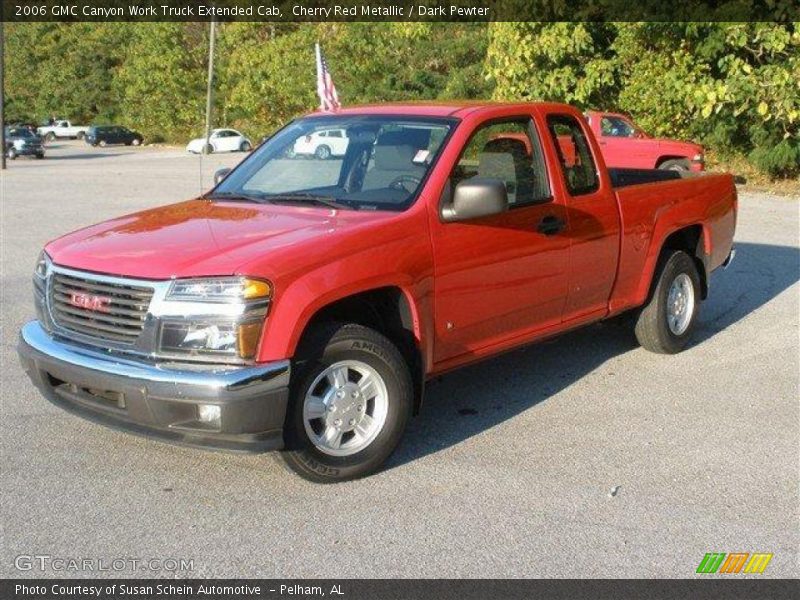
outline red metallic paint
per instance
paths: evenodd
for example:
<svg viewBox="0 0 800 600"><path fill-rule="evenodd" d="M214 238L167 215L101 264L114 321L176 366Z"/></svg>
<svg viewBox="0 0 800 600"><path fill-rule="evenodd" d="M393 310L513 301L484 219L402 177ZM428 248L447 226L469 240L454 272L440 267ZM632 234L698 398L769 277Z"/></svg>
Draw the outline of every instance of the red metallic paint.
<svg viewBox="0 0 800 600"><path fill-rule="evenodd" d="M735 223L736 193L730 175L713 175L613 189L599 147L578 110L562 104L475 104L385 105L344 109L340 113L451 116L461 120L431 173L416 203L404 212L337 211L329 208L216 202L199 199L129 215L74 232L47 244L47 251L57 264L90 271L148 279L240 274L269 279L274 284L274 298L256 357L261 362L290 358L306 325L319 309L348 295L383 287L399 288L411 307L415 334L429 376L643 304L662 245L670 233L690 225L701 225L708 269L719 267L730 251ZM552 113L576 116L588 137L601 179L598 191L574 198L568 195L553 142L547 135L540 135L553 198L547 203L515 209L497 217L466 223L442 223L439 202L452 169L472 132L486 121L508 116L529 115L539 132L546 132L545 117ZM567 220L567 229L549 238L536 232L537 221L551 213Z"/></svg>

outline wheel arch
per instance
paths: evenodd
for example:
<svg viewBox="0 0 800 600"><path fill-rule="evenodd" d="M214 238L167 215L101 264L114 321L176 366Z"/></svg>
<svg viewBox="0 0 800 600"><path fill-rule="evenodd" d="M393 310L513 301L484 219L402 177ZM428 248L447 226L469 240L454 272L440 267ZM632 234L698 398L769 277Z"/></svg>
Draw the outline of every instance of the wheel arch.
<svg viewBox="0 0 800 600"><path fill-rule="evenodd" d="M409 366L414 386L414 413L418 413L423 400L425 376L425 365L417 306L411 294L402 287L393 285L372 288L349 294L330 301L316 308L298 328L298 333L291 348L291 355L316 326L331 322L356 323L375 330L384 335L396 345Z"/></svg>
<svg viewBox="0 0 800 600"><path fill-rule="evenodd" d="M709 233L704 225L700 223L696 223L675 229L665 236L650 272L647 299L653 293L661 267L668 256L673 252L677 250L685 251L695 262L701 283L701 299L706 299L708 295L708 262L710 255L710 242Z"/></svg>

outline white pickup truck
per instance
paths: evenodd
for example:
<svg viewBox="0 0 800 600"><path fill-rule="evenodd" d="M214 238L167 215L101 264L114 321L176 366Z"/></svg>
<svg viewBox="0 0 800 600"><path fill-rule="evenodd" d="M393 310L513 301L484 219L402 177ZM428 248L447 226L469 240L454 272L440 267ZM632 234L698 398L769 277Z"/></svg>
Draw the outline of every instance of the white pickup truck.
<svg viewBox="0 0 800 600"><path fill-rule="evenodd" d="M40 136L47 141L52 141L56 139L84 139L89 126L73 126L69 120L57 120L51 125L43 126L39 127L37 131Z"/></svg>

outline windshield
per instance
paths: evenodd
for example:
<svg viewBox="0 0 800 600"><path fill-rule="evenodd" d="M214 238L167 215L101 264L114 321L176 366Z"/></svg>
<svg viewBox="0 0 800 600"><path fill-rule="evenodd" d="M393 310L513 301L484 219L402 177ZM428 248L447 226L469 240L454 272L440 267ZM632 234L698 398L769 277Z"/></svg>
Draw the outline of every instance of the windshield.
<svg viewBox="0 0 800 600"><path fill-rule="evenodd" d="M6 130L6 136L11 137L34 138L35 136L29 129L25 128L20 128L14 127L16 128L11 128Z"/></svg>
<svg viewBox="0 0 800 600"><path fill-rule="evenodd" d="M274 202L317 202L345 208L379 210L404 210L414 201L425 178L456 121L452 119L362 115L344 116L306 117L293 122L273 136L214 190L211 197Z"/></svg>

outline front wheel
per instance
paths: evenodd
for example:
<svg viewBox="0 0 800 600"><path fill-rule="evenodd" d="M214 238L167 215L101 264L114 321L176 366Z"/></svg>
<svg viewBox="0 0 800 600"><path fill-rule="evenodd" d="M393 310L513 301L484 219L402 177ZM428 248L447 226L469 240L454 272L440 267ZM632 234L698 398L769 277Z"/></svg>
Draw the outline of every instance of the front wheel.
<svg viewBox="0 0 800 600"><path fill-rule="evenodd" d="M413 408L413 389L409 368L395 345L382 334L361 325L336 323L320 327L311 333L298 351L298 359L293 368L291 394L286 425L286 451L282 454L289 467L307 480L322 483L333 483L358 478L375 472L391 454L401 439Z"/></svg>
<svg viewBox="0 0 800 600"><path fill-rule="evenodd" d="M107 144L106 140L100 140L99 142L99 146L102 147L106 147L107 145Z"/></svg>
<svg viewBox="0 0 800 600"><path fill-rule="evenodd" d="M139 146L142 142L143 141L138 138L134 138L131 142L132 145L135 146Z"/></svg>
<svg viewBox="0 0 800 600"><path fill-rule="evenodd" d="M78 141L79 140L83 140L85 136L85 132L78 132L76 137Z"/></svg>
<svg viewBox="0 0 800 600"><path fill-rule="evenodd" d="M317 159L323 160L327 160L331 155L331 149L326 145L320 145L315 151L315 155Z"/></svg>
<svg viewBox="0 0 800 600"><path fill-rule="evenodd" d="M662 170L667 170L679 172L686 172L690 171L690 164L688 160L684 159L670 159L672 160L667 160L660 164L658 168Z"/></svg>
<svg viewBox="0 0 800 600"><path fill-rule="evenodd" d="M46 134L45 139L46 141L51 142L56 140L56 135L52 132L50 132Z"/></svg>
<svg viewBox="0 0 800 600"><path fill-rule="evenodd" d="M695 327L701 299L701 285L697 267L694 261L685 251L674 251L663 261L655 288L649 301L638 315L635 327L635 333L638 341L646 349L656 353L673 354L682 350L688 342Z"/></svg>
<svg viewBox="0 0 800 600"><path fill-rule="evenodd" d="M17 154L16 150L12 147L10 147L7 152L7 157L12 160L16 159L17 155Z"/></svg>

